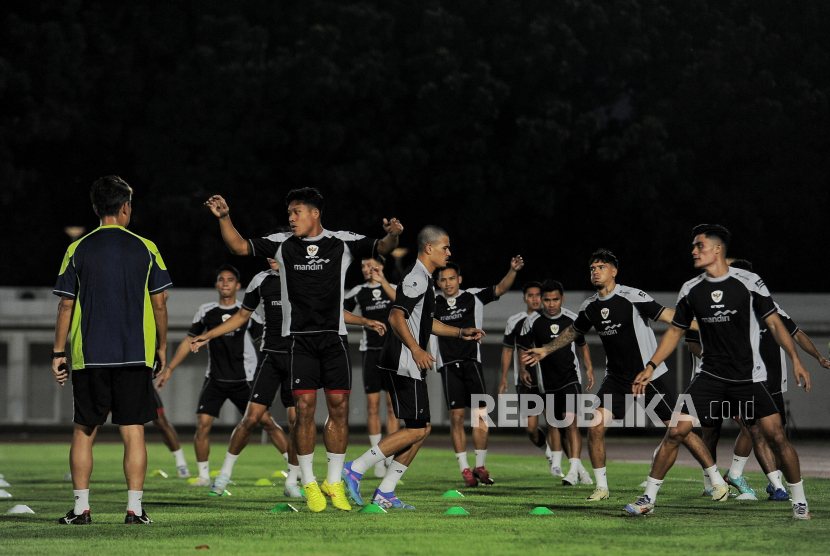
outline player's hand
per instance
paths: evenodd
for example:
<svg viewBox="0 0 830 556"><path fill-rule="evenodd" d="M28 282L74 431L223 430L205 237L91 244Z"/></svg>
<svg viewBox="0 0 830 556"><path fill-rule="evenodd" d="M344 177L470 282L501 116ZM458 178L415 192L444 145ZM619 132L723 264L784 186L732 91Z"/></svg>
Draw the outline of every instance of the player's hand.
<svg viewBox="0 0 830 556"><path fill-rule="evenodd" d="M632 385L632 390L636 398L637 397L645 394L645 390L653 375L653 370L651 366L647 366L642 372L638 374L634 381Z"/></svg>
<svg viewBox="0 0 830 556"><path fill-rule="evenodd" d="M527 387L531 387L532 383L532 378L530 373L525 369L524 368L521 372L520 377L521 382Z"/></svg>
<svg viewBox="0 0 830 556"><path fill-rule="evenodd" d="M537 362L542 360L548 355L544 348L533 348L523 353L521 358L522 362L529 366L535 366Z"/></svg>
<svg viewBox="0 0 830 556"><path fill-rule="evenodd" d="M393 218L390 220L383 218L383 229L390 235L394 237L398 236L402 233L404 228L400 222L397 218Z"/></svg>
<svg viewBox="0 0 830 556"><path fill-rule="evenodd" d="M465 340L470 340L479 341L482 337L486 336L485 332L482 330L474 328L465 328L461 330L460 339Z"/></svg>
<svg viewBox="0 0 830 556"><path fill-rule="evenodd" d="M586 377L588 381L588 383L587 387L585 391L587 392L591 390L594 384L594 374L592 369L586 369Z"/></svg>
<svg viewBox="0 0 830 556"><path fill-rule="evenodd" d="M369 319L365 319L364 327L374 331L380 336L383 336L386 332L386 328L385 324L379 321Z"/></svg>
<svg viewBox="0 0 830 556"><path fill-rule="evenodd" d="M522 255L518 255L512 259L510 265L512 270L518 272L524 266L524 262L521 256Z"/></svg>
<svg viewBox="0 0 830 556"><path fill-rule="evenodd" d="M432 368L434 362L436 361L434 357L424 350L423 349L419 349L412 353L415 362L419 370L426 371Z"/></svg>
<svg viewBox="0 0 830 556"><path fill-rule="evenodd" d="M153 378L156 378L162 371L166 365L166 347L157 349L156 354L156 360L154 364L154 369Z"/></svg>
<svg viewBox="0 0 830 556"><path fill-rule="evenodd" d="M157 391L161 392L165 388L166 384L169 379L171 375L172 370L169 368L165 368L158 378L155 385Z"/></svg>
<svg viewBox="0 0 830 556"><path fill-rule="evenodd" d="M62 357L58 358L54 358L52 361L52 369L56 380L61 386L65 386L69 376L69 371L66 357Z"/></svg>
<svg viewBox="0 0 830 556"><path fill-rule="evenodd" d="M500 395L508 390L508 384L506 378L504 378L501 382L498 390L498 394L500 397Z"/></svg>
<svg viewBox="0 0 830 556"><path fill-rule="evenodd" d="M222 197L218 195L214 195L207 200L205 204L211 211L216 217L221 218L228 216L229 212L229 208L226 202Z"/></svg>
<svg viewBox="0 0 830 556"><path fill-rule="evenodd" d="M826 369L830 369L830 360L825 359L823 356L820 356L819 362L822 367Z"/></svg>
<svg viewBox="0 0 830 556"><path fill-rule="evenodd" d="M198 353L199 349L210 341L210 337L209 339L205 334L195 337L191 340L190 349L192 353Z"/></svg>
<svg viewBox="0 0 830 556"><path fill-rule="evenodd" d="M370 269L370 275L372 280L379 282L385 281L384 271L382 267L377 266Z"/></svg>
<svg viewBox="0 0 830 556"><path fill-rule="evenodd" d="M809 374L803 366L800 361L793 364L793 372L797 383L799 387L804 387L806 392L810 392L810 378Z"/></svg>

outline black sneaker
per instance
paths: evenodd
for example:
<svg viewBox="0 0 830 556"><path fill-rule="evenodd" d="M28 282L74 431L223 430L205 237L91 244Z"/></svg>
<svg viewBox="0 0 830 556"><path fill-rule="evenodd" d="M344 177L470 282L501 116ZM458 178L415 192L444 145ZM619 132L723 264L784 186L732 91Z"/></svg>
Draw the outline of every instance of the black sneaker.
<svg viewBox="0 0 830 556"><path fill-rule="evenodd" d="M149 524L154 522L147 515L145 510L142 510L142 514L139 516L132 511L128 511L125 518L125 524Z"/></svg>
<svg viewBox="0 0 830 556"><path fill-rule="evenodd" d="M92 524L91 515L89 509L83 512L79 515L74 514L74 509L69 511L66 515L58 520L58 524L68 524L77 525Z"/></svg>

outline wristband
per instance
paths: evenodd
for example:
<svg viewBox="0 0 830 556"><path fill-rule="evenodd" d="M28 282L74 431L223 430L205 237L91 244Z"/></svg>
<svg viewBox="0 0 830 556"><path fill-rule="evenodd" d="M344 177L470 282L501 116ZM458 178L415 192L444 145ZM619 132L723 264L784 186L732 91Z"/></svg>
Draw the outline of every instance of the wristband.
<svg viewBox="0 0 830 556"><path fill-rule="evenodd" d="M651 367L655 370L657 370L657 365L652 361L648 361L646 365L646 367Z"/></svg>
<svg viewBox="0 0 830 556"><path fill-rule="evenodd" d="M52 359L58 358L62 358L66 357L66 353L67 352L63 351L58 352L52 351Z"/></svg>
<svg viewBox="0 0 830 556"><path fill-rule="evenodd" d="M461 338L462 337L462 333L463 329L459 328L459 332L458 333L457 338Z"/></svg>

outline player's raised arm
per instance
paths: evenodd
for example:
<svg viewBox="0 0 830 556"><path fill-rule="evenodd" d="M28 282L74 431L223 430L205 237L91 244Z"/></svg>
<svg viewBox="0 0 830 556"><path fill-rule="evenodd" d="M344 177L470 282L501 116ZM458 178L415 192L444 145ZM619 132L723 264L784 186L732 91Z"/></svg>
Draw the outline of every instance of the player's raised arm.
<svg viewBox="0 0 830 556"><path fill-rule="evenodd" d="M250 243L240 235L238 231L234 228L229 215L229 208L225 200L220 195L214 195L204 203L219 220L221 234L231 253L238 255L251 255Z"/></svg>
<svg viewBox="0 0 830 556"><path fill-rule="evenodd" d="M551 342L541 347L529 349L522 355L521 359L526 365L533 366L539 361L543 359L552 353L567 346L576 339L580 335L571 325L558 337Z"/></svg>
<svg viewBox="0 0 830 556"><path fill-rule="evenodd" d="M804 387L806 392L810 392L810 379L809 374L803 366L795 349L794 343L785 326L777 312L773 312L764 319L764 320L773 336L778 344L787 354L793 362L793 373L800 388Z"/></svg>
<svg viewBox="0 0 830 556"><path fill-rule="evenodd" d="M512 286L518 271L523 267L524 263L521 255L518 255L511 260L509 271L501 281L495 288L495 296L500 297L506 293Z"/></svg>
<svg viewBox="0 0 830 556"><path fill-rule="evenodd" d="M377 251L382 255L386 255L392 252L398 245L400 235L403 231L403 227L399 220L395 218L388 220L384 218L383 223L383 227L387 234L384 238L378 241L377 246Z"/></svg>
<svg viewBox="0 0 830 556"><path fill-rule="evenodd" d="M419 370L426 371L431 368L436 359L426 351L421 348L409 329L404 311L396 307L391 310L389 318L389 322L393 332L404 345L405 347L409 349L416 364Z"/></svg>
<svg viewBox="0 0 830 556"><path fill-rule="evenodd" d="M194 337L189 341L190 351L197 353L200 348L211 340L224 334L229 333L245 325L252 315L252 311L248 310L241 306L235 313L222 324L201 335Z"/></svg>
<svg viewBox="0 0 830 556"><path fill-rule="evenodd" d="M396 297L396 290L388 281L385 277L382 267L378 266L371 269L371 278L376 281L380 283L383 290L389 298L390 297L393 301Z"/></svg>
<svg viewBox="0 0 830 556"><path fill-rule="evenodd" d="M670 356L676 348L678 343L686 330L672 324L661 339L657 349L648 362L644 370L637 375L632 385L632 390L635 395L644 395L646 386L651 380L654 370Z"/></svg>

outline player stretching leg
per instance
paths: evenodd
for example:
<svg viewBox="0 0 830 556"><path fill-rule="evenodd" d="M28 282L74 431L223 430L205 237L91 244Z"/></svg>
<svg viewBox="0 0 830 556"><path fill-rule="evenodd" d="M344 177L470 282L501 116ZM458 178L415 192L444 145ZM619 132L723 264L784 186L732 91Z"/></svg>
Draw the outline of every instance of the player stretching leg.
<svg viewBox="0 0 830 556"><path fill-rule="evenodd" d="M410 465L430 430L430 411L425 375L435 360L426 350L431 334L465 340L478 340L485 334L482 330L471 328L461 329L445 325L432 318L436 304L432 276L436 269L444 266L450 256L449 239L445 231L435 226L426 226L418 235L417 240L419 252L417 261L402 281L398 289L389 320L393 333L386 336L379 364L384 373L384 381L393 399L393 408L397 418L404 420L406 427L386 437L357 459L346 464L343 470L343 479L352 500L359 505L363 505L360 489L360 482L363 474L388 456L395 457L372 499L372 503L387 508L415 509L412 505L404 504L395 494L395 487Z"/></svg>

